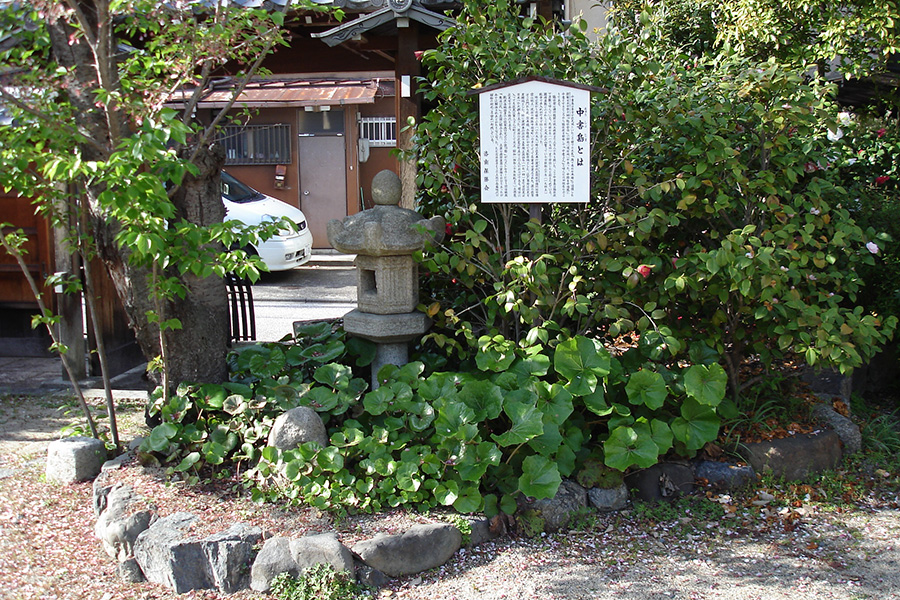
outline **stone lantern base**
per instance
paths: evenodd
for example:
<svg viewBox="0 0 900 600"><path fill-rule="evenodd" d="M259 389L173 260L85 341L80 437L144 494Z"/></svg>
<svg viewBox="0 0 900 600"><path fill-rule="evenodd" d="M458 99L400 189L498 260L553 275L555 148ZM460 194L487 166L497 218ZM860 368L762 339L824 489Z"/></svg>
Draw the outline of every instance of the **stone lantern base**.
<svg viewBox="0 0 900 600"><path fill-rule="evenodd" d="M377 343L375 360L372 365L372 389L377 389L380 383L377 378L378 371L386 364L401 366L408 362L408 342L426 332L431 324L431 320L424 313L414 312L399 314L372 314L355 309L344 316L343 325L346 332Z"/></svg>

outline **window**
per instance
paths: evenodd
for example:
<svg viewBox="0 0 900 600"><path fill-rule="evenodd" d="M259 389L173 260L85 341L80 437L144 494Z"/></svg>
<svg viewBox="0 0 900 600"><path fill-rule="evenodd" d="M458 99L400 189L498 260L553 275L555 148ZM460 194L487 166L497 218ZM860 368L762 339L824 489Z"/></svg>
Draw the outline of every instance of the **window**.
<svg viewBox="0 0 900 600"><path fill-rule="evenodd" d="M360 138L368 139L371 147L396 147L396 119L393 117L361 117L360 122L360 130L359 134Z"/></svg>
<svg viewBox="0 0 900 600"><path fill-rule="evenodd" d="M289 124L269 124L265 125L225 126L220 140L226 146L226 165L271 164L287 164L291 162L291 129Z"/></svg>

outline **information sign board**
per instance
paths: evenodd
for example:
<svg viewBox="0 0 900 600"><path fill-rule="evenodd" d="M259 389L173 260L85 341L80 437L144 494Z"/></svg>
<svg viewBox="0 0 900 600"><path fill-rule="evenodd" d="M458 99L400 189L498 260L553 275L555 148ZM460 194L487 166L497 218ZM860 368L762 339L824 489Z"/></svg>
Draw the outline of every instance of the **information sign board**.
<svg viewBox="0 0 900 600"><path fill-rule="evenodd" d="M493 203L525 203L588 202L590 186L590 93L592 88L543 78L529 78L521 81L487 87L479 90L481 182L482 201Z"/></svg>

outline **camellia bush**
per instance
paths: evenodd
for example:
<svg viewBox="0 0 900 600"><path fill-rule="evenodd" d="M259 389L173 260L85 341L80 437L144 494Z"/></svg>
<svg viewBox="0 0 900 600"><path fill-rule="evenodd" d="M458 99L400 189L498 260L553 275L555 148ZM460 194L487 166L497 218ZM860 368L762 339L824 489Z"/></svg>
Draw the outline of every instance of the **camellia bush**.
<svg viewBox="0 0 900 600"><path fill-rule="evenodd" d="M481 335L500 335L520 343L552 343L556 335L586 334L612 345L623 334L638 336L651 332L666 338L671 360L687 360L686 349L699 342L720 356L735 400L750 382L741 379L741 366L750 357L767 367L787 356L801 356L809 365L834 367L844 372L858 366L892 335L897 318L865 310L856 303L862 284L858 269L876 264L871 244L881 243L874 228L863 229L852 217L853 202L841 180L824 176L819 166L830 163L836 148L827 133L837 127L837 109L829 100L831 90L816 86L777 62L754 63L728 52L706 58L682 56L659 44L651 22L633 38L611 31L593 46L578 27L560 33L547 25L518 17L513 6L500 2L476 11L456 30L446 33L440 48L425 53L423 63L431 69L425 96L436 105L419 126L422 212L445 215L450 225L447 243L421 255L427 275L423 287L432 297L422 307L440 323L429 341L467 360ZM592 102L592 191L587 205L544 207L543 224L528 223L524 207L486 205L479 203L477 97L465 95L468 90L526 75L543 75L601 87Z"/></svg>

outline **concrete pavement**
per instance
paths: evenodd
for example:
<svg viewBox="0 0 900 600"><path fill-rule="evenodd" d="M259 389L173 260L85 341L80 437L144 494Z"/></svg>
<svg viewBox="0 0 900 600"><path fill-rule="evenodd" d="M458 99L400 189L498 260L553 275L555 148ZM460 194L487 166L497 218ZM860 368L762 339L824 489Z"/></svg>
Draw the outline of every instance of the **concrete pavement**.
<svg viewBox="0 0 900 600"><path fill-rule="evenodd" d="M356 307L356 275L353 263L354 256L316 253L308 264L288 272L264 273L261 279L252 289L257 316L257 340L262 341L274 341L291 332L293 321L315 320L337 318ZM44 394L71 391L71 385L64 373L59 358L0 357L0 394ZM117 394L144 395L149 384L142 378L144 369L142 365L113 378L112 385ZM87 395L102 394L102 382L99 377L91 377L80 382Z"/></svg>

